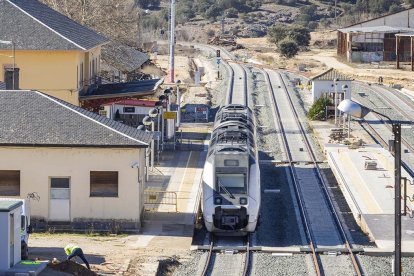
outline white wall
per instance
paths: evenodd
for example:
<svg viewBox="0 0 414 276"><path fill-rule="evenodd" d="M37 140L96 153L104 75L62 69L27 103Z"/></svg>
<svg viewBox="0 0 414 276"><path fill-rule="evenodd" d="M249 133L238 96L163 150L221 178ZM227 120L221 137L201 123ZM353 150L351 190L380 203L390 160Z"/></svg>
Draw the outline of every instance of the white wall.
<svg viewBox="0 0 414 276"><path fill-rule="evenodd" d="M21 220L20 219L22 210L21 206L9 212L0 212L0 270L6 270L10 268L10 257L9 253L10 247L9 248L10 239L10 235L9 228L10 230L9 218L10 214L14 214L14 265L21 261L21 247L20 228L20 224Z"/></svg>
<svg viewBox="0 0 414 276"><path fill-rule="evenodd" d="M333 81L319 80L320 81L316 80L317 81L312 81L312 94L313 102L320 98L323 93L330 92L335 92L335 88L333 85ZM345 99L351 99L351 97L352 81L338 81L337 84L337 92L340 92L344 90L342 90L342 86L346 84L348 87L345 97Z"/></svg>
<svg viewBox="0 0 414 276"><path fill-rule="evenodd" d="M155 107L134 106L124 105L120 105L114 104L116 105L112 105L104 106L104 110L106 111L106 117L109 118L114 119L116 111L119 110L119 114L124 114L131 115L135 114L142 115L148 115L149 110L153 109ZM126 107L133 107L135 108L135 112L130 112L124 113L123 108Z"/></svg>
<svg viewBox="0 0 414 276"><path fill-rule="evenodd" d="M40 197L40 201L31 201L31 213L33 217L39 217L47 219L49 217L50 177L70 177L70 210L71 220L76 219L118 219L131 220L139 223L142 206L143 183L138 183L138 177L140 173L140 179L144 180L144 168L145 164L144 149L88 148L44 148L0 147L0 170L21 170L21 176L20 197L26 197L27 193L37 192ZM119 178L118 189L118 197L114 198L108 197L90 197L90 171L118 171ZM131 168L133 163L138 163L140 168Z"/></svg>
<svg viewBox="0 0 414 276"><path fill-rule="evenodd" d="M375 26L381 26L385 25L390 26L396 26L401 27L414 28L414 9L410 9L410 10L403 11L395 14L386 16L366 22L361 23L354 26L362 26L366 27Z"/></svg>

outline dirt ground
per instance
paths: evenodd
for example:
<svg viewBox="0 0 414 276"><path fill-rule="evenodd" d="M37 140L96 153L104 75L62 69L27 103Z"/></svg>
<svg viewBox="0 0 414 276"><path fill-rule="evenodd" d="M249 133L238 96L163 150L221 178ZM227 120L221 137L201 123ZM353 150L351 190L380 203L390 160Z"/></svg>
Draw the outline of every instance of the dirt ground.
<svg viewBox="0 0 414 276"><path fill-rule="evenodd" d="M155 271L158 266L158 261L167 259L172 256L176 256L177 260L186 260L190 253L189 249L191 241L188 237L165 236L151 235L147 233L139 235L99 235L95 234L91 235L75 234L56 234L34 233L30 238L30 248L29 255L30 259L51 260L54 258L61 261L65 260L66 256L63 248L69 243L75 243L81 247L87 259L91 266L92 271L99 273L130 275L154 275ZM59 275L66 275L47 268L40 276ZM78 257L74 261L83 265L83 263Z"/></svg>
<svg viewBox="0 0 414 276"><path fill-rule="evenodd" d="M275 68L282 68L308 77L312 77L317 75L332 67L351 78L362 81L377 82L379 76L384 77L384 84L399 84L408 89L414 90L414 85L413 81L414 73L408 70L394 69L396 63L387 63L380 66L386 68L379 68L375 65L351 63L341 59L336 56L336 46L330 44L336 39L336 32L332 31L326 31L324 32L315 32L311 33L311 40L309 50L301 52L295 57L291 59L286 59L280 56L276 51L276 47L268 42L266 38L257 38L239 39L237 42L243 45L247 49L236 51L242 60L248 62L258 63ZM304 65L306 71L299 71L299 65Z"/></svg>

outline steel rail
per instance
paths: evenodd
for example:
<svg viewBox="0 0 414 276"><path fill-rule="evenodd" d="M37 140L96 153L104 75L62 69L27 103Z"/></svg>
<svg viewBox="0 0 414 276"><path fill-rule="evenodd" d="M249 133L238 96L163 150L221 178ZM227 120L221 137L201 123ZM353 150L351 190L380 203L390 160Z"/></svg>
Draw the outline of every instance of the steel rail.
<svg viewBox="0 0 414 276"><path fill-rule="evenodd" d="M398 105L387 96L386 93L381 93L373 88L364 85L359 83L356 84L356 85L368 90L369 90L374 93L378 96L383 98L387 101L386 102L390 104L390 107L396 109L401 115L409 120L412 120L413 116L409 114L405 111ZM412 108L412 113L414 109L414 104L410 101L408 101L402 97L402 96L387 89L378 87L379 88L388 92L392 94L396 97L401 101Z"/></svg>
<svg viewBox="0 0 414 276"><path fill-rule="evenodd" d="M280 130L283 142L282 144L284 148L287 159L289 164L289 168L295 191L299 204L301 213L301 217L304 223L307 238L312 254L312 258L314 265L316 273L318 276L322 275L322 268L320 259L316 251L313 240L314 240L309 221L307 211L305 207L303 196L299 188L299 184L297 178L297 174L294 168L294 164L287 140L286 132L282 123L281 116L278 106L277 106L275 93L271 84L269 75L266 71L262 70L265 77L269 92L271 94L271 98L275 113L276 113L276 122Z"/></svg>
<svg viewBox="0 0 414 276"><path fill-rule="evenodd" d="M250 246L250 234L248 234L246 239L246 245L245 260L243 269L242 274L242 276L247 276L248 271L250 263L250 253L251 255Z"/></svg>
<svg viewBox="0 0 414 276"><path fill-rule="evenodd" d="M214 236L215 235L210 234L210 245L207 257L202 271L201 276L205 276L207 272L210 265L212 253L213 253L214 241L215 241Z"/></svg>
<svg viewBox="0 0 414 276"><path fill-rule="evenodd" d="M359 121L359 123L364 129L364 125L361 123L364 122L365 124L369 129L369 130L366 129L368 133L376 142L378 144L385 148L389 146L388 142L384 139L381 135L367 120L363 119ZM405 170L413 177L414 177L414 170L408 166L405 162L402 162L402 165ZM405 147L406 147L412 152L414 152L414 147L412 147L402 136L401 139ZM392 128L378 115L374 115L386 126L388 130L392 132ZM394 156L394 152L390 151L391 155Z"/></svg>
<svg viewBox="0 0 414 276"><path fill-rule="evenodd" d="M323 177L322 176L320 168L315 155L300 119L287 88L285 81L281 73L279 71L278 73L281 81L285 92L289 100L290 105L295 116L296 121L301 130L301 133L309 154L316 169L317 174L324 193L325 199L327 200L329 208L331 209L334 220L338 228L345 245L349 253L353 267L358 276L363 275L362 268L357 258L352 249L352 245L350 244L344 228L341 222L338 214L334 205L331 197L328 192L328 187Z"/></svg>

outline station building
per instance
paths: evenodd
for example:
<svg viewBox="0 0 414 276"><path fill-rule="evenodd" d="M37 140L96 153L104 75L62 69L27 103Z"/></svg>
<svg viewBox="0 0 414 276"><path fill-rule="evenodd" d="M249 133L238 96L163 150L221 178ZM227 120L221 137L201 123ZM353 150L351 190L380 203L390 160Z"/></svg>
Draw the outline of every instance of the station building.
<svg viewBox="0 0 414 276"><path fill-rule="evenodd" d="M414 72L414 48L413 44L414 38L414 8L410 8L399 12L379 17L356 24L338 30L337 35L337 54L345 58L350 62L368 63L391 62L396 62L396 67L399 68L402 62L410 63L411 68Z"/></svg>
<svg viewBox="0 0 414 276"><path fill-rule="evenodd" d="M36 228L50 228L57 224L68 228L64 230L84 230L91 229L135 231L139 230L143 208L145 177L145 151L151 139L151 133L138 130L37 91L7 91L0 91L0 105L3 109L0 113L0 197L26 198L29 193L37 193L40 199L31 203L32 225Z"/></svg>

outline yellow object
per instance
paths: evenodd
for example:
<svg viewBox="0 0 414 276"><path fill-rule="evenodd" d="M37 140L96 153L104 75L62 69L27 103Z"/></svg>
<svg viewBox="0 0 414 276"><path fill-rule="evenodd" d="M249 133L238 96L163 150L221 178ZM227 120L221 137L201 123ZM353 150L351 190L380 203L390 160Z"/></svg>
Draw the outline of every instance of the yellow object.
<svg viewBox="0 0 414 276"><path fill-rule="evenodd" d="M167 111L169 112L164 112L163 115L164 119L176 119L177 117L177 112L173 111Z"/></svg>
<svg viewBox="0 0 414 276"><path fill-rule="evenodd" d="M64 249L66 254L67 255L73 254L71 253L76 249L80 247L78 246L73 244L70 244L66 245Z"/></svg>

